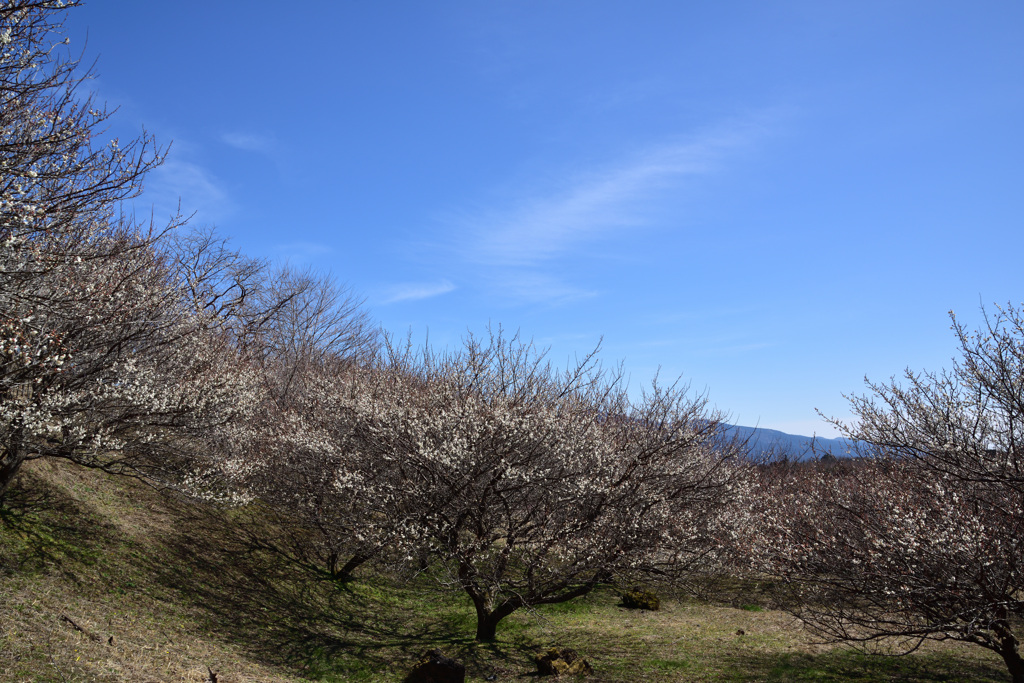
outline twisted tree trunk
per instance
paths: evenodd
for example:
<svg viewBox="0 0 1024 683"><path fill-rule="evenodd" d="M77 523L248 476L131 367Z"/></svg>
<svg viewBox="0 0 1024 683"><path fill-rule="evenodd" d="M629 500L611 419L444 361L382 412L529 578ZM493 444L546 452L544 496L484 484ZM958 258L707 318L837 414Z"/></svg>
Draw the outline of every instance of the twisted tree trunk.
<svg viewBox="0 0 1024 683"><path fill-rule="evenodd" d="M9 437L6 444L0 452L0 501L2 501L11 484L27 457L27 453L21 445L20 428L15 430Z"/></svg>

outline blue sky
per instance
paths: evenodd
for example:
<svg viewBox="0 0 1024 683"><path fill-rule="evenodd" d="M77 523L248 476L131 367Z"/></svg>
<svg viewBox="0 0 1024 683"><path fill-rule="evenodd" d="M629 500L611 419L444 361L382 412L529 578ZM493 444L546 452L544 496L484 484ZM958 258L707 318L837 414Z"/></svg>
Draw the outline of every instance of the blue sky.
<svg viewBox="0 0 1024 683"><path fill-rule="evenodd" d="M151 176L135 210L164 217L180 202L197 225L214 224L250 254L329 270L367 299L367 307L386 329L443 346L495 323L533 338L561 363L603 341L603 358L623 364L637 390L661 368L662 378L681 375L738 423L806 434L834 435L814 409L842 418L849 414L842 393L861 393L865 375L882 380L904 369L949 367L956 350L946 313L951 309L972 326L980 321L979 305L1024 301L1024 4L1017 2L708 2L502 1L474 2L271 2L94 0L68 16L68 36L97 66L96 97L120 109L108 134L130 138L144 126L172 147L167 162Z"/></svg>

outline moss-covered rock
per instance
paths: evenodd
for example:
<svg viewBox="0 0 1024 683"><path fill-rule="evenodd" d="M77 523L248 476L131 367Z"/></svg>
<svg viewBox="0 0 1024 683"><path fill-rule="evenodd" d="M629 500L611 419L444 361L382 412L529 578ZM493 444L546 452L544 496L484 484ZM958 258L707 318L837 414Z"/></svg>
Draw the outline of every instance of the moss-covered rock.
<svg viewBox="0 0 1024 683"><path fill-rule="evenodd" d="M658 595L654 592L637 587L631 589L623 592L622 597L622 606L633 609L640 609L656 611L660 609L660 600Z"/></svg>
<svg viewBox="0 0 1024 683"><path fill-rule="evenodd" d="M594 673L590 664L585 660L573 649L565 649L551 648L545 652L537 655L535 659L539 675L543 676L580 675L588 676Z"/></svg>

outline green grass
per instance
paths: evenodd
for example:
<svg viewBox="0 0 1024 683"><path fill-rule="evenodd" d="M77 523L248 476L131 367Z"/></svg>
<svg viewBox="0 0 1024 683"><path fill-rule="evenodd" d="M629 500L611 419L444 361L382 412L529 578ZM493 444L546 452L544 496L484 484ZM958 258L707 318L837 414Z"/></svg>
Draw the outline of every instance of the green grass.
<svg viewBox="0 0 1024 683"><path fill-rule="evenodd" d="M162 495L136 483L66 466L34 464L0 516L0 681L207 681L209 668L217 672L221 683L252 681L398 681L424 651L436 647L466 664L470 681L534 680L533 655L550 646L574 648L593 664L597 681L1007 681L1001 660L977 647L936 643L904 658L872 657L813 643L789 616L758 605L758 592L732 581L724 598L713 602L685 599L663 592L661 610L653 612L620 608L618 591L603 589L576 601L517 612L500 624L496 643L475 643L473 609L464 595L440 590L427 576L404 581L364 567L345 585L321 579L258 547L252 540L277 531L249 510L217 510Z"/></svg>

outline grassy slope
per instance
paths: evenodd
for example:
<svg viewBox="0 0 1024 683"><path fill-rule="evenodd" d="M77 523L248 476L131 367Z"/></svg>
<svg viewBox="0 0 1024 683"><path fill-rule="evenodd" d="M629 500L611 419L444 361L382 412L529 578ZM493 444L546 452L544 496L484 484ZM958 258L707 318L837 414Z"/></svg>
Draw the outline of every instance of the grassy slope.
<svg viewBox="0 0 1024 683"><path fill-rule="evenodd" d="M474 644L472 610L461 595L441 592L425 578L399 585L364 569L362 578L343 586L317 579L276 557L254 549L248 540L255 523L239 514L190 505L137 484L64 465L34 464L4 512L0 530L0 681L208 681L208 667L219 674L220 683L248 681L346 680L397 681L423 651L436 646L467 664L470 680L533 680L532 655L551 645L574 647L593 663L600 681L1002 681L1008 678L999 658L967 645L935 645L908 657L890 660L812 644L787 615L767 610L746 610L687 601L663 600L663 610L653 613L622 610L612 592L604 591L575 602L513 615L500 625L497 644Z"/></svg>

